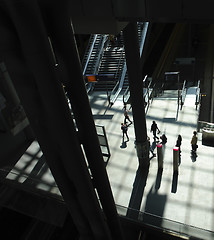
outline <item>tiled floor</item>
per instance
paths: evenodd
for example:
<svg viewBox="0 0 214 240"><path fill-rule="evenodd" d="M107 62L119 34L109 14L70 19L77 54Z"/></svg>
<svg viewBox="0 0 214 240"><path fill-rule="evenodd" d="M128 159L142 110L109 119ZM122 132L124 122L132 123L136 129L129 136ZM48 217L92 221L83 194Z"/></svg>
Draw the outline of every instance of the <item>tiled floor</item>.
<svg viewBox="0 0 214 240"><path fill-rule="evenodd" d="M200 132L198 135L198 158L192 158L190 153L191 147L190 143L193 131L197 129L198 112L195 108L194 102L194 95L189 94L181 111L177 107L176 91L174 96L165 94L162 96L153 100L147 112L146 118L147 124L147 133L152 141L152 135L150 128L152 121L155 120L162 133L166 134L168 140L164 148L164 158L163 171L158 171L157 157L151 158L149 171L143 171L138 168L138 160L134 143L135 139L133 123L129 128L128 132L130 140L127 142L122 142L122 133L120 127L124 118L122 101L119 100L109 109L105 92L95 94L89 98L96 125L104 125L107 134L111 155L107 167L107 171L115 201L118 206L119 213L132 218L137 218L149 224L174 230L177 232L189 234L198 237L202 235L203 239L209 240L214 239L214 233L206 230L214 231L214 148L202 145ZM18 173L9 174L7 178L12 179L16 178L19 182L26 179L26 174L35 177L33 173L37 166L33 162L37 163L37 159L41 157L41 153L38 144L34 142L22 157L22 161L18 162L13 171L17 170ZM57 194L60 194L49 169L42 169L44 176L38 180L37 188ZM178 134L182 135L181 156L181 163L179 167L179 175L173 174L173 148L175 145ZM130 109L130 117L132 120L132 113ZM24 163L26 166L19 165Z"/></svg>
<svg viewBox="0 0 214 240"><path fill-rule="evenodd" d="M127 207L134 208L143 212L147 212L164 218L164 220L160 220L158 224L162 226L169 225L169 220L178 222L176 230L185 232L192 231L181 224L185 224L204 229L214 231L214 148L202 145L200 132L198 135L198 158L192 158L190 153L191 147L190 143L193 131L197 129L198 112L195 108L194 101L194 95L187 95L183 109L178 111L176 98L163 97L154 99L147 113L147 133L152 140L152 135L150 128L152 121L156 121L162 133L164 132L168 139L164 153L164 166L162 172L158 172L157 157L151 159L148 177L143 173L136 174L138 169L138 161L134 144L134 127L132 124L128 130L130 141L122 145L122 138L120 124L123 119L123 106L121 101L116 102L109 110L107 107L107 102L104 95L95 97L92 107L92 111L96 116L95 123L105 126L111 152L111 157L107 166L107 170L112 189L116 204ZM173 175L173 148L175 145L178 134L182 135L181 156L181 162L178 175ZM104 114L112 117L107 119L100 116ZM103 109L97 108L101 105ZM130 115L132 119L131 110Z"/></svg>

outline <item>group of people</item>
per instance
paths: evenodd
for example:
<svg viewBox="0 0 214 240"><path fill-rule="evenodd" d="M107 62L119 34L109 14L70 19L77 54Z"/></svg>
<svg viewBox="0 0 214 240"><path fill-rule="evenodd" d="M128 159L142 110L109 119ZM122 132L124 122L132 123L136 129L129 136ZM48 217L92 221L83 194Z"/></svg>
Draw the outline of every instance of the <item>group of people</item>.
<svg viewBox="0 0 214 240"><path fill-rule="evenodd" d="M128 128L132 123L132 121L131 121L128 113L127 106L125 103L123 108L124 112L124 122L121 123L122 137L124 142L124 138L126 135L127 141L129 141L128 132ZM159 141L159 137L156 135L159 134L161 132L157 125L158 124L154 121L153 120L150 131L153 133L153 137L155 144L157 139L158 143L165 144L167 143L167 138L165 134L162 134L160 137L161 141ZM197 137L197 132L195 131L194 130L193 135L191 140L192 154L193 155L197 156L196 153L198 147L197 142L198 138ZM179 134L177 138L175 146L179 148L179 156L181 156L181 150L182 136ZM155 149L151 147L150 142L150 138L148 137L147 139L149 143L149 148L154 157L155 155L153 151Z"/></svg>
<svg viewBox="0 0 214 240"><path fill-rule="evenodd" d="M192 149L191 151L192 155L197 156L196 152L198 147L197 142L198 138L197 137L197 132L195 131L194 130L193 135L191 141L191 145ZM153 120L151 127L151 132L153 132L153 135L154 141L159 140L159 136L158 138L157 135L158 133L159 135L160 131L158 127L156 122L154 121ZM176 145L175 146L179 148L179 158L181 155L181 148L182 138L180 134L179 134L176 141ZM165 134L161 134L163 135L160 137L162 141L159 143L165 144L167 142L167 138Z"/></svg>
<svg viewBox="0 0 214 240"><path fill-rule="evenodd" d="M128 114L128 112L125 104L124 109L124 122L121 123L121 128L123 136L123 142L126 135L127 141L129 141L128 133L128 128L132 123ZM160 130L158 127L156 122L154 121L153 120L151 127L151 131L153 134L154 142L156 142L156 140L162 144L166 144L167 142L167 138L165 134L162 134L160 137L161 141L159 141L159 136L158 138L157 134L160 134ZM198 147L197 142L197 132L195 131L194 130L193 135L191 140L192 154L193 155L197 156L196 153ZM182 136L179 134L177 138L175 146L179 148L179 158L181 155L181 150ZM149 143L149 149L153 156L154 157L156 156L153 151L154 151L154 146L153 148L150 144L150 138L148 137L147 139Z"/></svg>

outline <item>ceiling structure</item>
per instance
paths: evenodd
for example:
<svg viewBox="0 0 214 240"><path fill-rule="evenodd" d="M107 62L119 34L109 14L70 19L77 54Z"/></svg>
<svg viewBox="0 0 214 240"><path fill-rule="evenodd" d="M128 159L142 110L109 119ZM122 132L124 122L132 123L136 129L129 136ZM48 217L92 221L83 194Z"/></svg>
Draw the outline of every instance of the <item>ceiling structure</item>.
<svg viewBox="0 0 214 240"><path fill-rule="evenodd" d="M214 22L213 7L214 4L212 0L197 1L189 0L178 0L174 1L170 0L121 0L105 0L101 1L97 0L90 1L84 0L71 0L71 16L74 27L75 33L81 34L88 33L116 33L127 24L125 23L130 21L151 22L179 22L210 23Z"/></svg>

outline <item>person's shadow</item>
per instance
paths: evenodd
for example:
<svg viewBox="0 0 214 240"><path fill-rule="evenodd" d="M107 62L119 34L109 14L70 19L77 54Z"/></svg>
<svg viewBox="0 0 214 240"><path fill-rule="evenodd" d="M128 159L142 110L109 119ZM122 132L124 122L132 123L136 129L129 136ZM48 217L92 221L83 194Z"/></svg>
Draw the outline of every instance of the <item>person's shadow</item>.
<svg viewBox="0 0 214 240"><path fill-rule="evenodd" d="M120 148L126 148L127 146L128 139L127 141L125 141L123 140L121 144Z"/></svg>
<svg viewBox="0 0 214 240"><path fill-rule="evenodd" d="M196 162L197 156L197 154L195 154L191 153L191 158L192 162Z"/></svg>

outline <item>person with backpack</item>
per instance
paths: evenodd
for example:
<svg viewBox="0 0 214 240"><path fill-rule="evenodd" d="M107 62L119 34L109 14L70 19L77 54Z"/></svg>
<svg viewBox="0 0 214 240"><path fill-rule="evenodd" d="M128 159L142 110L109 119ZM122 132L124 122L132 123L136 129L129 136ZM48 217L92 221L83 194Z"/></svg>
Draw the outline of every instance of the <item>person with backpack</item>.
<svg viewBox="0 0 214 240"><path fill-rule="evenodd" d="M129 138L127 133L128 129L128 127L126 123L121 123L121 128L122 132L123 136L122 134L123 141L124 143L124 135L126 135L127 139L128 142L129 140Z"/></svg>

